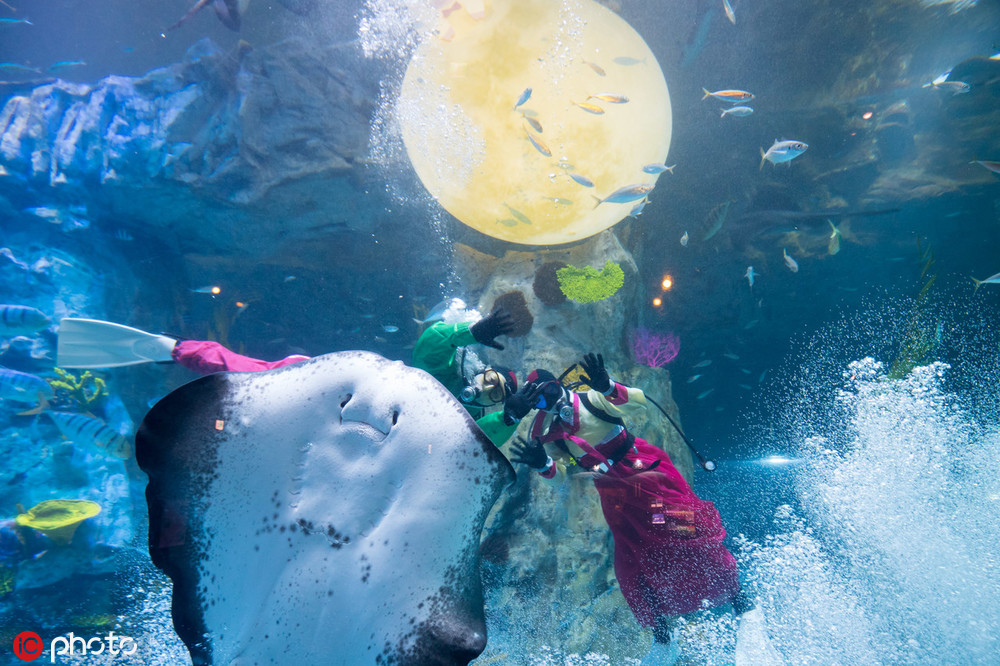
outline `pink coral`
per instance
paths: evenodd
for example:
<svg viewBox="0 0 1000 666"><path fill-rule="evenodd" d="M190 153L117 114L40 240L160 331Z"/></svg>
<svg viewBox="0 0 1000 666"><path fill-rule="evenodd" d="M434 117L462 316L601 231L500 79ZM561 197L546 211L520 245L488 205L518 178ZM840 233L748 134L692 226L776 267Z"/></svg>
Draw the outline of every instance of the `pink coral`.
<svg viewBox="0 0 1000 666"><path fill-rule="evenodd" d="M673 333L660 334L641 327L634 330L631 339L631 348L633 357L636 362L652 367L661 367L672 361L678 354L680 347L680 339Z"/></svg>

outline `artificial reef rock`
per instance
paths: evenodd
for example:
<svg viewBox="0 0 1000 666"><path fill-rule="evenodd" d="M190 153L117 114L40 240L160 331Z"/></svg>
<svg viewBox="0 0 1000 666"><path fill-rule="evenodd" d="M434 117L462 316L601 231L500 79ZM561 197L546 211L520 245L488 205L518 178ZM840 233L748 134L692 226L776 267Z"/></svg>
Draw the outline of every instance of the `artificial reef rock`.
<svg viewBox="0 0 1000 666"><path fill-rule="evenodd" d="M134 229L150 227L172 230L182 251L212 249L263 254L280 242L316 237L332 228L361 226L382 203L377 197L360 196L362 171L357 168L367 154L370 116L377 93L377 78L365 70L366 60L348 46L319 47L295 38L254 50L242 43L233 53L224 52L205 39L190 47L185 61L152 71L141 77L109 76L92 85L57 80L6 99L0 113L0 195L17 211L43 198L61 204L88 204Z"/></svg>
<svg viewBox="0 0 1000 666"><path fill-rule="evenodd" d="M496 636L513 637L517 647L492 642L484 657L515 649L541 654L550 649L562 654L606 654L614 663L643 656L651 638L636 622L618 588L613 566L613 539L602 513L598 495L588 474L575 474L561 486L554 486L523 465L517 465L518 479L488 517L483 546L488 620ZM644 297L634 260L612 231L606 231L582 243L558 249L534 252L508 251L499 259L462 245L456 249L456 272L485 312L498 296L515 290L523 294L535 323L525 337L504 338L505 351L490 351L491 361L529 370L538 366L558 374L590 351L602 353L612 379L641 388L680 420L672 396L669 370L635 365L628 354L626 314L634 311ZM625 273L624 287L607 299L585 304L566 301L556 306L544 303L531 287L539 268L552 262L601 268L608 259L620 265ZM680 437L650 403L641 421L628 424L631 431L664 449L690 483L693 475L692 457ZM531 420L526 418L517 433L526 437Z"/></svg>

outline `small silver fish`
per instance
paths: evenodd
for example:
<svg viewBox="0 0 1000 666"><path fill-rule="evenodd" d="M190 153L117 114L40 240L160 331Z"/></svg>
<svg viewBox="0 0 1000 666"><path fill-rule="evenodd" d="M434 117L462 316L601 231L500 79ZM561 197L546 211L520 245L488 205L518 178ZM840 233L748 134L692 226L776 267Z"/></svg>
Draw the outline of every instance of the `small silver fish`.
<svg viewBox="0 0 1000 666"><path fill-rule="evenodd" d="M641 59L637 59L632 57L626 56L620 56L613 59L613 63L623 66L633 66L638 64L642 64L646 62L645 58Z"/></svg>
<svg viewBox="0 0 1000 666"><path fill-rule="evenodd" d="M436 304L427 314L423 319L414 318L413 321L419 325L436 322L444 319L446 315L449 311L455 311L467 309L467 305L461 298L448 298Z"/></svg>
<svg viewBox="0 0 1000 666"><path fill-rule="evenodd" d="M729 0L723 0L724 10L727 17L734 26L736 24L736 20L734 12Z"/></svg>
<svg viewBox="0 0 1000 666"><path fill-rule="evenodd" d="M654 175L666 172L673 174L673 171L677 164L669 166L664 164L652 163L642 167L643 172Z"/></svg>
<svg viewBox="0 0 1000 666"><path fill-rule="evenodd" d="M725 117L731 115L737 117L745 117L753 114L754 110L748 106L735 106L722 110L720 117Z"/></svg>
<svg viewBox="0 0 1000 666"><path fill-rule="evenodd" d="M518 98L513 108L516 109L525 103L530 97L532 93L532 88L528 87L521 94Z"/></svg>
<svg viewBox="0 0 1000 666"><path fill-rule="evenodd" d="M990 171L997 174L1000 174L1000 162L996 161L982 160L974 160L970 163L978 164Z"/></svg>
<svg viewBox="0 0 1000 666"><path fill-rule="evenodd" d="M400 330L398 326L385 324L381 328L387 333L395 333Z"/></svg>
<svg viewBox="0 0 1000 666"><path fill-rule="evenodd" d="M752 266L748 266L744 276L747 280L751 289L754 284L755 278L758 274L754 270Z"/></svg>
<svg viewBox="0 0 1000 666"><path fill-rule="evenodd" d="M840 250L840 243L841 233L839 229L835 226L831 220L827 220L831 228L831 233L829 239L827 251L829 255L836 255Z"/></svg>
<svg viewBox="0 0 1000 666"><path fill-rule="evenodd" d="M521 212L505 203L504 202L504 206L511 212L512 217L522 224L531 225L532 221L525 215Z"/></svg>
<svg viewBox="0 0 1000 666"><path fill-rule="evenodd" d="M87 62L80 60L68 60L54 63L47 68L50 71L54 72L65 69L86 66Z"/></svg>
<svg viewBox="0 0 1000 666"><path fill-rule="evenodd" d="M709 395L714 391L714 388L705 391L699 394L696 398L697 400L701 400L708 396Z"/></svg>
<svg viewBox="0 0 1000 666"><path fill-rule="evenodd" d="M687 383L692 383L696 381L702 377L703 375L699 374L695 374L687 379Z"/></svg>
<svg viewBox="0 0 1000 666"><path fill-rule="evenodd" d="M0 71L28 73L42 73L39 69L21 64L9 62L0 63Z"/></svg>
<svg viewBox="0 0 1000 666"><path fill-rule="evenodd" d="M576 182L584 187L593 188L594 184L592 180L583 175L572 172L567 172L570 177Z"/></svg>
<svg viewBox="0 0 1000 666"><path fill-rule="evenodd" d="M978 280L975 278L971 278L975 285L974 294L982 284L1000 284L1000 272L994 275L989 277L982 280Z"/></svg>
<svg viewBox="0 0 1000 666"><path fill-rule="evenodd" d="M783 247L783 257L786 265L792 273L797 273L799 269L798 265L794 258L787 254L787 250Z"/></svg>
<svg viewBox="0 0 1000 666"><path fill-rule="evenodd" d="M731 360L739 360L740 358L737 354L729 352L727 352L723 354L723 356Z"/></svg>
<svg viewBox="0 0 1000 666"><path fill-rule="evenodd" d="M689 239L689 235L687 231L685 231L680 240L680 244L684 247L688 246Z"/></svg>
<svg viewBox="0 0 1000 666"><path fill-rule="evenodd" d="M808 148L808 144L801 141L793 140L787 140L781 141L775 140L774 144L765 152L762 147L760 151L761 155L760 169L766 160L774 164L783 163L787 163L804 153Z"/></svg>
<svg viewBox="0 0 1000 666"><path fill-rule="evenodd" d="M557 197L543 197L543 198L552 202L556 204L569 206L568 205L573 205L573 201L568 199Z"/></svg>
<svg viewBox="0 0 1000 666"><path fill-rule="evenodd" d="M597 201L595 208L604 203L628 203L637 200L646 196L655 186L647 184L634 184L619 188L609 195L602 199L594 197Z"/></svg>
<svg viewBox="0 0 1000 666"><path fill-rule="evenodd" d="M929 83L923 85L924 88L932 87L950 91L954 95L966 93L970 92L970 87L968 83L960 81L949 81L947 80L951 73L951 69L940 75Z"/></svg>
<svg viewBox="0 0 1000 666"><path fill-rule="evenodd" d="M27 25L34 25L30 20L21 18L0 18L0 26Z"/></svg>
<svg viewBox="0 0 1000 666"><path fill-rule="evenodd" d="M702 368L710 366L712 364L712 360L710 359L706 359L694 365L693 368Z"/></svg>
<svg viewBox="0 0 1000 666"><path fill-rule="evenodd" d="M628 215L631 217L636 218L641 215L645 206L649 202L648 198L643 198L631 209Z"/></svg>

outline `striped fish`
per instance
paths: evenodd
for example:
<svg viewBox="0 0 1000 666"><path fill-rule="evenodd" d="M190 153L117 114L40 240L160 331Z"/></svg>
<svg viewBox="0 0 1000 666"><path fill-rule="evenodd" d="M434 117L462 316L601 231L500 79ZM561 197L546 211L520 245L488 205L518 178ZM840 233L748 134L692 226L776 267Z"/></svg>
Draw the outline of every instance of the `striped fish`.
<svg viewBox="0 0 1000 666"><path fill-rule="evenodd" d="M34 403L54 397L54 392L50 385L43 379L34 375L0 367L0 399L24 403Z"/></svg>
<svg viewBox="0 0 1000 666"><path fill-rule="evenodd" d="M28 334L48 327L51 322L50 318L38 309L29 306L2 304L0 308L0 336L12 336Z"/></svg>
<svg viewBox="0 0 1000 666"><path fill-rule="evenodd" d="M121 458L128 458L131 454L131 448L126 438L106 425L101 419L77 413L52 411L48 413L65 438L78 444L85 443L108 449L111 454Z"/></svg>

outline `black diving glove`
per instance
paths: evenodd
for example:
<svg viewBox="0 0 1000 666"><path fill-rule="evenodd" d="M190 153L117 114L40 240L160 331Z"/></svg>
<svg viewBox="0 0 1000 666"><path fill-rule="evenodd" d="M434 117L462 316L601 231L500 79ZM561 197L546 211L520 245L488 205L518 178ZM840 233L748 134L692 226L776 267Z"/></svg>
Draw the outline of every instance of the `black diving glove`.
<svg viewBox="0 0 1000 666"><path fill-rule="evenodd" d="M529 441L519 437L511 446L511 455L509 458L511 462L525 464L537 470L544 468L548 464L549 457L540 441L536 438Z"/></svg>
<svg viewBox="0 0 1000 666"><path fill-rule="evenodd" d="M513 331L515 326L513 317L502 307L498 307L489 314L474 324L469 329L475 340L481 344L500 350L505 348L501 345L495 342L495 338L501 335L506 335Z"/></svg>
<svg viewBox="0 0 1000 666"><path fill-rule="evenodd" d="M508 396L504 403L503 416L504 424L511 425L518 422L526 416L536 405L544 387L533 383L529 383L524 386L517 392Z"/></svg>
<svg viewBox="0 0 1000 666"><path fill-rule="evenodd" d="M607 394L612 389L612 384L608 373L604 365L603 355L599 354L588 353L580 363L585 374L581 376L581 380L595 390L603 394Z"/></svg>

